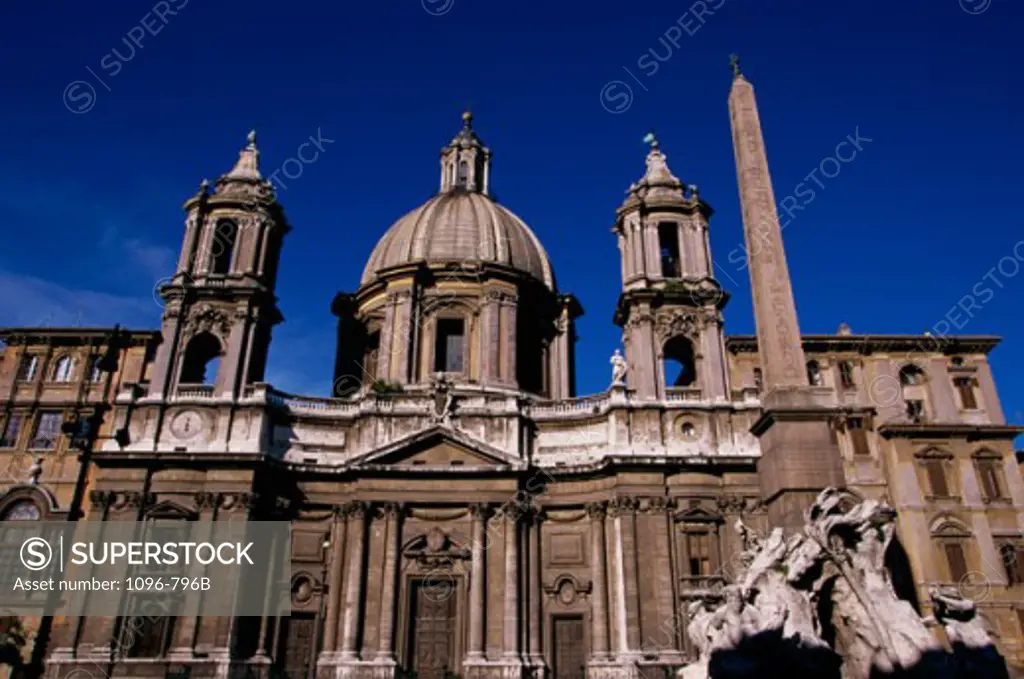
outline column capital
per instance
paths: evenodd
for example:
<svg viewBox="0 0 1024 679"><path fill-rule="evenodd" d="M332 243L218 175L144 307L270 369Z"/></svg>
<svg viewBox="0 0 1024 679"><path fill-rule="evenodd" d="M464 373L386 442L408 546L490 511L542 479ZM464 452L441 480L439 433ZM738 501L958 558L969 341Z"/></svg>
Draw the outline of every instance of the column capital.
<svg viewBox="0 0 1024 679"><path fill-rule="evenodd" d="M340 513L343 516L356 519L365 519L370 508L369 502L361 501L352 501L342 505Z"/></svg>
<svg viewBox="0 0 1024 679"><path fill-rule="evenodd" d="M473 503L469 505L469 511L473 517L486 520L492 514L492 506L487 503Z"/></svg>
<svg viewBox="0 0 1024 679"><path fill-rule="evenodd" d="M598 501L596 502L590 502L585 504L585 510L592 520L600 520L604 518L608 511L608 501Z"/></svg>

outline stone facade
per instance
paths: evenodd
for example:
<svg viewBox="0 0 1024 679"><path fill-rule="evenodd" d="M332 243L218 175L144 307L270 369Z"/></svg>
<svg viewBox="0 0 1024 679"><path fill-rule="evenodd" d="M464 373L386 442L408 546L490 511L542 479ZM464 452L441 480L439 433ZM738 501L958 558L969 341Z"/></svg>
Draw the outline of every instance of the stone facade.
<svg viewBox="0 0 1024 679"><path fill-rule="evenodd" d="M1024 487L1011 442L1022 429L1005 424L987 358L998 338L838 334L799 336L779 235L769 271L751 271L756 301L793 317L769 330L758 312L758 337L725 336L721 313L729 298L715 279L707 233L712 211L697 190L676 178L654 139L645 171L615 215L624 282L614 321L623 328L624 359L605 393L574 396L576 298L559 292L545 251L524 222L490 198L490 154L465 116L463 128L441 154L441 194L391 227L370 259L357 291L337 295L336 394L327 399L287 394L262 381L273 325L281 320L274 295L281 242L290 227L259 167L254 136L231 171L188 201L181 259L161 295L166 304L159 332L132 332L107 390L81 371L107 335L100 330L6 329L0 363L2 464L40 454L43 470L12 473L0 504L0 519L59 516L68 509L78 472L61 436L37 451L42 412L71 413L112 404L89 468L86 509L93 520L146 518L154 507L173 504L191 519L281 519L292 521L292 616L273 620L183 619L149 629L145 645L125 646L120 619L61 620L49 647L48 672L57 679L101 658L119 676L156 676L185 667L195 676L227 676L232 670L324 679L418 677L661 677L695 659L686 633L688 604L732 581L744 544L736 519L765 536L772 525L799 523L808 495L837 484L865 499L884 500L898 512L890 568L899 595L928 613L930 586L965 587L1008 659L1024 662L1024 577L1016 557L1024 547ZM751 90L734 106L737 152L745 219L763 220L752 205L770 184L763 147ZM61 358L75 356L69 382ZM763 301L762 284L783 302Z"/></svg>

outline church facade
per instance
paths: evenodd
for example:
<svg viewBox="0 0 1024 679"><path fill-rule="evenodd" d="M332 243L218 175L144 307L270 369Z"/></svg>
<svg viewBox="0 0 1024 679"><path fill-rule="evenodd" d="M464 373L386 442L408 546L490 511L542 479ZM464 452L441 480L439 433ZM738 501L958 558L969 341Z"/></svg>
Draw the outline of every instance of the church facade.
<svg viewBox="0 0 1024 679"><path fill-rule="evenodd" d="M291 615L274 619L170 618L151 620L126 643L124 619L100 617L58 621L47 651L47 674L65 678L101 657L116 676L226 676L237 669L263 676L335 678L664 677L693 659L685 620L689 601L722 595L742 546L737 519L763 534L773 526L799 526L810 498L829 485L888 502L897 510L897 540L886 561L899 594L927 613L929 586L954 586L973 600L1008 660L1024 662L1024 489L1012 442L1024 429L1006 424L988 361L996 337L856 334L843 325L835 335L800 335L752 86L737 72L729 98L740 188L750 261L758 336L726 336L721 312L729 297L715 277L708 236L713 211L696 188L678 180L656 140L614 219L623 282L613 322L622 328L623 352L610 357L608 390L581 398L575 394L575 321L583 311L579 299L559 291L547 252L524 221L491 198L490 154L466 113L461 130L441 152L439 192L386 230L369 258L357 289L333 299L338 331L334 396L324 399L284 393L262 381L274 326L282 320L275 293L281 247L291 227L259 165L254 135L230 171L186 201L184 237L176 270L158 292L165 305L159 330L121 333L116 372L105 371L95 358L108 349L104 331L15 328L2 330L0 452L13 470L0 502L2 520L66 517L80 470L59 424L106 402L111 406L92 457L84 509L91 520L166 518L169 508L183 519L292 521Z"/></svg>

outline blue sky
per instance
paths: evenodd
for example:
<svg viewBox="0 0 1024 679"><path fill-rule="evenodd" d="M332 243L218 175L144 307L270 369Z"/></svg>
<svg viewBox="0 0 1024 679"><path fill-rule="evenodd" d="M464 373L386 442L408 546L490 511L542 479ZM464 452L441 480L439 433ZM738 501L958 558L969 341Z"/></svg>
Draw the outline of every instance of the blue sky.
<svg viewBox="0 0 1024 679"><path fill-rule="evenodd" d="M1024 386L1016 379L1024 352L1024 322L1020 313L1022 234L1017 198L1023 180L1019 32L1024 5L1009 0L795 1L712 0L691 2L471 2L467 0L390 0L379 4L197 0L92 3L6 3L0 11L3 104L0 108L0 215L6 247L0 253L0 324L157 326L153 285L171 272L183 227L181 205L205 176L212 179L231 167L250 127L258 129L265 173L279 168L311 134L335 140L279 194L294 227L284 250L278 293L286 321L276 332L268 378L287 390L325 394L330 389L334 338L329 304L337 290L353 291L372 245L393 221L437 191L439 150L458 129L461 109L471 106L479 133L495 152L492 186L499 199L531 224L551 254L561 289L575 292L586 310L579 327L579 392L599 391L608 384L608 357L620 339L610 319L620 286L618 255L610 225L626 188L643 173L643 136L653 125L674 171L713 204L712 247L719 279L734 297L726 312L728 333L749 333L753 325L747 272L742 266L742 233L727 113L728 53L738 51L757 92L778 200L790 195L818 167L815 197L787 223L785 237L803 332L832 332L844 320L857 332L921 332L949 318L954 332L1001 334L1006 340L991 356L1008 417L1024 422ZM858 132L869 140L848 163L829 162L839 142ZM950 310L986 279L992 295L978 296L970 315Z"/></svg>

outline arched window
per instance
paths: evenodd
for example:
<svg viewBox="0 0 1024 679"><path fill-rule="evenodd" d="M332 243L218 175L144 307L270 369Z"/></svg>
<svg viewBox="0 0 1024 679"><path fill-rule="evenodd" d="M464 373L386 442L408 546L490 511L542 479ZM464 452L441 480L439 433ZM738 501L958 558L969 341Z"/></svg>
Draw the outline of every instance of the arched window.
<svg viewBox="0 0 1024 679"><path fill-rule="evenodd" d="M841 361L839 365L840 384L845 389L851 389L855 387L853 372L854 370L852 361Z"/></svg>
<svg viewBox="0 0 1024 679"><path fill-rule="evenodd" d="M684 337L678 336L671 339L665 344L663 354L663 363L665 382L666 387L688 387L694 384L697 379L694 351L692 342Z"/></svg>
<svg viewBox="0 0 1024 679"><path fill-rule="evenodd" d="M6 511L3 516L3 521L30 520L39 520L41 517L41 512L38 506L33 502L26 500L21 500L11 505Z"/></svg>
<svg viewBox="0 0 1024 679"><path fill-rule="evenodd" d="M754 368L753 371L754 386L758 392L761 392L763 388L763 374L761 368Z"/></svg>
<svg viewBox="0 0 1024 679"><path fill-rule="evenodd" d="M226 219L218 221L212 234L211 253L212 260L211 271L216 274L226 274L231 271L234 251L237 238L238 228L234 221Z"/></svg>
<svg viewBox="0 0 1024 679"><path fill-rule="evenodd" d="M21 358L19 365L18 376L19 381L32 381L35 377L37 372L39 359L35 354L24 354Z"/></svg>
<svg viewBox="0 0 1024 679"><path fill-rule="evenodd" d="M806 367L807 377L809 385L814 386L823 386L823 380L819 363L815 360L811 360L807 362Z"/></svg>
<svg viewBox="0 0 1024 679"><path fill-rule="evenodd" d="M189 343L185 352L179 380L180 384L202 384L213 385L216 379L221 352L221 346L219 340L209 332L203 332L193 338Z"/></svg>
<svg viewBox="0 0 1024 679"><path fill-rule="evenodd" d="M926 381L925 372L915 364L906 364L900 370L899 376L908 419L913 422L922 422L925 418L925 395L923 386Z"/></svg>
<svg viewBox="0 0 1024 679"><path fill-rule="evenodd" d="M679 241L679 229L676 222L663 222L658 224L658 236L662 276L664 278L681 278L681 263Z"/></svg>
<svg viewBox="0 0 1024 679"><path fill-rule="evenodd" d="M457 187L464 188L468 185L469 171L468 163L465 161L460 161L458 167Z"/></svg>
<svg viewBox="0 0 1024 679"><path fill-rule="evenodd" d="M101 379L102 371L101 362L102 364L102 357L98 355L93 355L89 357L87 377L88 382L97 382Z"/></svg>
<svg viewBox="0 0 1024 679"><path fill-rule="evenodd" d="M904 386L912 386L924 384L924 371L916 365L912 364L907 364L900 369L900 383Z"/></svg>
<svg viewBox="0 0 1024 679"><path fill-rule="evenodd" d="M58 382L70 382L74 368L74 360L69 356L64 356L59 359L55 363L52 375L52 380Z"/></svg>
<svg viewBox="0 0 1024 679"><path fill-rule="evenodd" d="M462 373L466 367L464 359L465 351L465 321L461 318L439 318L436 325L434 372Z"/></svg>

